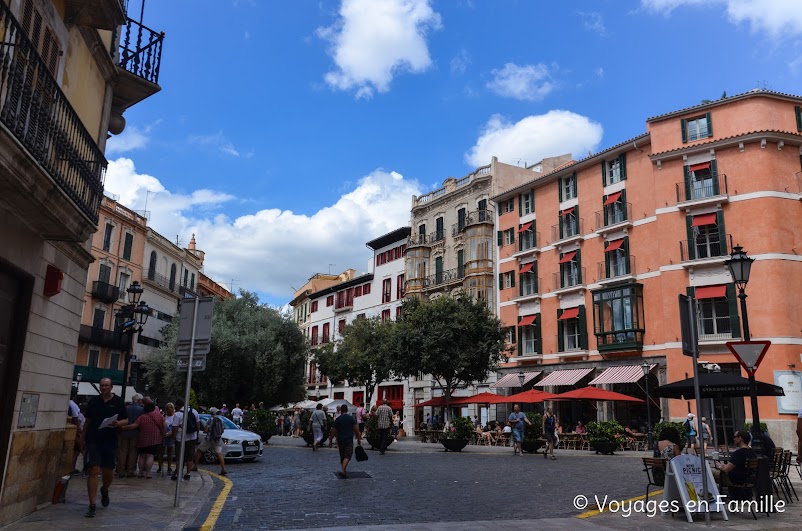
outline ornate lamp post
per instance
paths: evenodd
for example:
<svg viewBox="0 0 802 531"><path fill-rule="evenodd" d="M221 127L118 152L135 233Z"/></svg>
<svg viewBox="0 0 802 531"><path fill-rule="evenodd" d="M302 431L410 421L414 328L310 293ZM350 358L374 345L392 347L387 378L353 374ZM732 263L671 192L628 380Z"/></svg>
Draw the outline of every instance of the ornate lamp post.
<svg viewBox="0 0 802 531"><path fill-rule="evenodd" d="M653 449L653 436L652 431L651 408L651 399L649 391L649 375L651 367L649 363L644 361L644 362L641 366L644 376L645 382L646 404L647 410L647 445L649 450Z"/></svg>
<svg viewBox="0 0 802 531"><path fill-rule="evenodd" d="M128 348L124 358L124 370L121 395L124 401L129 376L128 373L131 359L131 354L133 347L133 340L134 334L141 333L149 315L151 314L151 310L144 301L140 300L144 290L138 281L134 281L127 290L129 303L121 308L117 312L117 319L119 331L123 336L130 334L127 344Z"/></svg>
<svg viewBox="0 0 802 531"><path fill-rule="evenodd" d="M521 389L522 390L524 383L525 379L525 375L522 371L517 374L517 375L519 382L520 385L519 386Z"/></svg>

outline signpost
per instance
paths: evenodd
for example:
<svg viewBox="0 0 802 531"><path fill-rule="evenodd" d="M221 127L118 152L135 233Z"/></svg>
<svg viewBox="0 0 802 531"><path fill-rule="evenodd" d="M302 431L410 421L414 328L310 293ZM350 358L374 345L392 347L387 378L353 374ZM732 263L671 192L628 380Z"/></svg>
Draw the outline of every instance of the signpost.
<svg viewBox="0 0 802 531"><path fill-rule="evenodd" d="M753 376L766 353L771 345L771 341L738 341L734 342L727 342L726 345L749 375Z"/></svg>

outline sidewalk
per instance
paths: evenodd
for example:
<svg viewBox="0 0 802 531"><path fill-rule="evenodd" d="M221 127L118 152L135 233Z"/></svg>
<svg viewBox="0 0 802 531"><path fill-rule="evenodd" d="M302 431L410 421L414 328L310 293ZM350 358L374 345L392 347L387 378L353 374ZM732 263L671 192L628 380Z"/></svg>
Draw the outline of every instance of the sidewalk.
<svg viewBox="0 0 802 531"><path fill-rule="evenodd" d="M80 476L72 476L67 490L66 503L47 506L1 529L5 530L75 530L100 527L126 529L183 529L197 518L204 505L215 492L213 480L209 474L202 472L193 472L191 481L182 481L180 507L174 507L176 483L167 476L156 475L150 480L142 478L114 479L110 489L111 504L106 508L101 506L99 493L95 518L86 518L84 514L88 508L86 480Z"/></svg>

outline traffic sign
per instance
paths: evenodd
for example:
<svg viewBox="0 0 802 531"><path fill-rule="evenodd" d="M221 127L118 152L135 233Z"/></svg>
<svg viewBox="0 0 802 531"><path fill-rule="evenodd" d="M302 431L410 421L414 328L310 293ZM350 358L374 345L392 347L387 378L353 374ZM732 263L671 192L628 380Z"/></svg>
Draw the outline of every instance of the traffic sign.
<svg viewBox="0 0 802 531"><path fill-rule="evenodd" d="M205 355L210 353L211 342L197 342L196 340L194 347L194 356ZM189 343L178 343L176 351L178 356L189 356L191 344Z"/></svg>
<svg viewBox="0 0 802 531"><path fill-rule="evenodd" d="M195 313L195 299L185 299L181 304L179 328L179 342L189 341L192 339L193 327L193 321L195 324L195 341L207 341L211 339L212 320L214 301L212 297L206 297L202 298L198 298L197 311L197 316Z"/></svg>
<svg viewBox="0 0 802 531"><path fill-rule="evenodd" d="M770 341L738 341L736 342L727 342L726 345L735 356L748 374L753 375L756 371L764 356L768 350L771 343Z"/></svg>
<svg viewBox="0 0 802 531"><path fill-rule="evenodd" d="M206 363L207 357L204 355L199 356L195 355L197 356L193 356L193 366L192 368L193 372L205 371L206 367ZM178 372L188 372L189 362L189 356L183 356L179 355L176 359L176 368Z"/></svg>

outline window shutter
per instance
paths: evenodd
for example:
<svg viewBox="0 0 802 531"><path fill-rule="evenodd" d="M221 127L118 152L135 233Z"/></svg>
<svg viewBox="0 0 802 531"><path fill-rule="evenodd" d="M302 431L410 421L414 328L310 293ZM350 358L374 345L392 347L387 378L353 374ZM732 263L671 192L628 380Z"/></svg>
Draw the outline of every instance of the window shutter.
<svg viewBox="0 0 802 531"><path fill-rule="evenodd" d="M603 218L604 226L608 226L608 210L609 210L607 205L605 205L608 195L603 195Z"/></svg>
<svg viewBox="0 0 802 531"><path fill-rule="evenodd" d="M623 153L619 156L619 160L621 179L624 180L626 179L626 155L627 154Z"/></svg>
<svg viewBox="0 0 802 531"><path fill-rule="evenodd" d="M626 271L628 274L632 274L635 272L631 268L630 254L630 250L629 245L628 236L625 236L622 248L624 250L626 263Z"/></svg>
<svg viewBox="0 0 802 531"><path fill-rule="evenodd" d="M510 233L510 243L515 243L516 236L515 235L515 230L511 228L512 229L508 229Z"/></svg>
<svg viewBox="0 0 802 531"><path fill-rule="evenodd" d="M681 123L682 141L683 143L687 143L687 120L685 119L681 119Z"/></svg>
<svg viewBox="0 0 802 531"><path fill-rule="evenodd" d="M716 160L710 160L710 170L713 181L713 194L717 196L720 192L720 188L718 175L717 168L717 164Z"/></svg>
<svg viewBox="0 0 802 531"><path fill-rule="evenodd" d="M562 178L558 179L557 178L559 202L560 201L561 203L563 200L563 190L562 186L563 186Z"/></svg>
<svg viewBox="0 0 802 531"><path fill-rule="evenodd" d="M514 327L510 327L510 336L511 340L513 343L516 342L516 326L512 326Z"/></svg>
<svg viewBox="0 0 802 531"><path fill-rule="evenodd" d="M523 198L522 194L519 194L518 197L518 212L519 216L523 215Z"/></svg>
<svg viewBox="0 0 802 531"><path fill-rule="evenodd" d="M523 274L519 274L519 296L523 296L523 282L524 284Z"/></svg>
<svg viewBox="0 0 802 531"><path fill-rule="evenodd" d="M530 190L529 194L530 204L530 213L534 212L535 211L534 200L534 190Z"/></svg>
<svg viewBox="0 0 802 531"><path fill-rule="evenodd" d="M713 132L711 114L712 113L708 112L706 114L707 127L708 131L707 137L711 137L713 136Z"/></svg>
<svg viewBox="0 0 802 531"><path fill-rule="evenodd" d="M729 283L726 287L726 295L729 305L729 309L730 323L732 335L733 338L741 338L740 325L740 321L738 311L738 305L734 283Z"/></svg>
<svg viewBox="0 0 802 531"><path fill-rule="evenodd" d="M580 345L580 349L587 350L588 348L588 342L587 327L585 307L584 305L579 305L579 313L578 317L579 321Z"/></svg>
<svg viewBox="0 0 802 531"><path fill-rule="evenodd" d="M578 283L581 284L583 283L582 273L581 250L577 249L576 253L577 253L575 258L577 263L577 275Z"/></svg>
<svg viewBox="0 0 802 531"><path fill-rule="evenodd" d="M580 225L580 214L579 207L578 205L574 207L574 209L573 213L575 217L575 224L576 234L580 234L582 229Z"/></svg>
<svg viewBox="0 0 802 531"><path fill-rule="evenodd" d="M610 278L610 258L611 252L606 252L605 250L604 254L605 268L605 278ZM603 245L607 245L607 241L603 241Z"/></svg>
<svg viewBox="0 0 802 531"><path fill-rule="evenodd" d="M518 250L521 251L523 250L523 237L520 237L518 241ZM522 225L523 224L518 224L518 230L519 232Z"/></svg>
<svg viewBox="0 0 802 531"><path fill-rule="evenodd" d="M603 186L607 186L607 182L606 177L607 177L606 172L606 165L607 167L606 161L602 161L601 164L601 169Z"/></svg>
<svg viewBox="0 0 802 531"><path fill-rule="evenodd" d="M558 351L561 352L565 350L564 343L564 331L563 322L559 319L564 311L558 308L557 311L558 321L557 319L558 331Z"/></svg>
<svg viewBox="0 0 802 531"><path fill-rule="evenodd" d="M126 260L130 260L132 252L133 234L129 233L126 233L124 246L123 257Z"/></svg>
<svg viewBox="0 0 802 531"><path fill-rule="evenodd" d="M578 195L578 182L576 173L573 173L571 177L571 181L572 187L573 197L577 197Z"/></svg>
<svg viewBox="0 0 802 531"><path fill-rule="evenodd" d="M686 215L687 244L687 252L688 256L684 258L687 260L691 260L695 259L695 245L694 228L692 225L693 219L693 215Z"/></svg>
<svg viewBox="0 0 802 531"><path fill-rule="evenodd" d="M533 220L531 230L532 234L531 239L533 246L537 247L538 246L537 237L536 224L536 220Z"/></svg>
<svg viewBox="0 0 802 531"><path fill-rule="evenodd" d="M688 164L683 166L684 177L685 199L686 201L690 200L692 196L691 191L691 178Z"/></svg>
<svg viewBox="0 0 802 531"><path fill-rule="evenodd" d="M501 230L497 231L497 242L498 246L501 246L503 241L503 234Z"/></svg>
<svg viewBox="0 0 802 531"><path fill-rule="evenodd" d="M540 313L536 314L535 329L535 352L542 354L542 339L541 320Z"/></svg>
<svg viewBox="0 0 802 531"><path fill-rule="evenodd" d="M720 256L728 255L729 249L729 243L727 240L727 236L725 227L724 222L723 210L719 209L716 214L716 223L719 233L720 246L721 252Z"/></svg>
<svg viewBox="0 0 802 531"><path fill-rule="evenodd" d="M802 107L796 105L795 109L797 126L798 131L802 131Z"/></svg>
<svg viewBox="0 0 802 531"><path fill-rule="evenodd" d="M511 280L511 287L514 288L516 284L515 280L515 276L516 276L514 272L511 272L510 276Z"/></svg>

